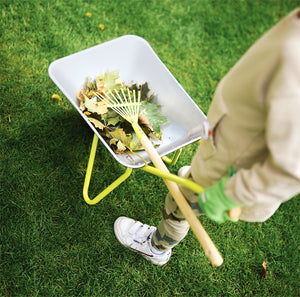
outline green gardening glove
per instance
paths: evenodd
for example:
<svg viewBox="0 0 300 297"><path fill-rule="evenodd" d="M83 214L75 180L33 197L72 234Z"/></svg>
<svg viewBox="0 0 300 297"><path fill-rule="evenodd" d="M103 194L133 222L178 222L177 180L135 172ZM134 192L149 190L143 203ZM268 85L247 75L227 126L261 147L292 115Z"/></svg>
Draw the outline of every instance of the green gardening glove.
<svg viewBox="0 0 300 297"><path fill-rule="evenodd" d="M233 221L238 221L238 219L231 219L227 213L228 210L243 206L234 202L227 197L224 191L226 183L229 177L223 177L219 182L208 188L203 191L199 196L198 202L202 211L206 214L208 218L217 222L218 223L223 223L228 220Z"/></svg>

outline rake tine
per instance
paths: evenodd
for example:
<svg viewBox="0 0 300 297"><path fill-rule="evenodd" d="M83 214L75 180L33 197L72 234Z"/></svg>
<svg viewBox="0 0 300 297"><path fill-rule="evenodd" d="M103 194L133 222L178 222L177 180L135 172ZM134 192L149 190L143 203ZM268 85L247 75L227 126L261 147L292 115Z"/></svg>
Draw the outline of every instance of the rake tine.
<svg viewBox="0 0 300 297"><path fill-rule="evenodd" d="M124 110L120 107L116 106L117 105L121 105L122 103L122 99L116 89L114 90L117 95L117 98L109 89L109 91L113 98L112 102L112 106L111 107L116 111L121 114L124 114Z"/></svg>
<svg viewBox="0 0 300 297"><path fill-rule="evenodd" d="M126 100L126 96L123 89L121 89L121 91L124 99L125 98Z"/></svg>
<svg viewBox="0 0 300 297"><path fill-rule="evenodd" d="M120 95L119 93L116 89L114 90L117 95L118 98L115 97L116 99L117 104L125 104L124 100Z"/></svg>
<svg viewBox="0 0 300 297"><path fill-rule="evenodd" d="M129 88L127 89L128 96L123 88L121 91L114 89L114 93L110 90L101 92L104 94L96 92L95 91L95 95L110 108L112 109L120 115L125 119L131 123L138 123L139 110L141 93L142 92L138 91L138 96L136 95L136 91L132 89L133 97Z"/></svg>
<svg viewBox="0 0 300 297"><path fill-rule="evenodd" d="M101 94L97 92L95 92L96 97L100 99L102 101L107 105L109 105L109 100Z"/></svg>
<svg viewBox="0 0 300 297"><path fill-rule="evenodd" d="M123 102L127 103L126 106L126 111L128 115L128 117L135 117L137 116L133 113L132 104L133 104L130 92L130 91L129 87L127 90L128 94L128 98L127 98L125 93L123 89L121 89L121 90L123 97L124 102L123 100Z"/></svg>
<svg viewBox="0 0 300 297"><path fill-rule="evenodd" d="M137 103L135 109L136 107L136 113L139 114L140 104L141 95L141 91L139 89L138 94ZM134 91L134 95L137 95L135 93Z"/></svg>
<svg viewBox="0 0 300 297"><path fill-rule="evenodd" d="M112 106L114 104L119 104L118 100L115 95L110 91L112 90L109 90L110 95L109 98L110 98L112 102Z"/></svg>
<svg viewBox="0 0 300 297"><path fill-rule="evenodd" d="M136 102L135 97L135 90L133 90L133 100L132 97L130 93L130 91L128 88L127 93L128 91L128 96L130 104L129 109L130 109L130 113L134 115L134 120L137 121L138 114L137 116L136 112L135 107Z"/></svg>
<svg viewBox="0 0 300 297"><path fill-rule="evenodd" d="M135 90L133 90L133 101L132 103L132 99L130 95L130 101L132 105L131 106L131 112L137 116L138 118L138 114L136 112L136 97Z"/></svg>

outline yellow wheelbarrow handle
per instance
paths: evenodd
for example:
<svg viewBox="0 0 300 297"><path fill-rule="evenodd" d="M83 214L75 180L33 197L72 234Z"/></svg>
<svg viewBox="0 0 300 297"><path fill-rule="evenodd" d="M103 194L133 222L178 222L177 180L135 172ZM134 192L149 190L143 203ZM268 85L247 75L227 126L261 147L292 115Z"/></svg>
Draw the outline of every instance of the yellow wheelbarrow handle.
<svg viewBox="0 0 300 297"><path fill-rule="evenodd" d="M167 172L166 172L155 167L150 166L148 165L143 166L145 167L139 168L145 171L154 175L156 175L164 179L167 179L172 181L184 187L189 189L198 194L199 194L205 189L202 187L198 184L192 181L185 178L180 177L177 175Z"/></svg>

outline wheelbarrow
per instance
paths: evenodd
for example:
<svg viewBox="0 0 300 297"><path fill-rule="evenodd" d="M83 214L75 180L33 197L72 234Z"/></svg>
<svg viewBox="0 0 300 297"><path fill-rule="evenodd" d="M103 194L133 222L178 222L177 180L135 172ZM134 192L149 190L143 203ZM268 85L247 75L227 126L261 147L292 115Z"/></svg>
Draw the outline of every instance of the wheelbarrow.
<svg viewBox="0 0 300 297"><path fill-rule="evenodd" d="M128 83L132 82L139 83L147 82L150 90L155 93L153 102L161 106L159 112L167 117L168 123L162 126L162 141L157 150L160 157L169 165L174 165L177 161L183 147L201 140L202 126L206 119L205 115L178 82L159 58L146 40L134 35L125 35L59 59L51 63L48 70L49 76L87 123L94 133L83 189L83 197L87 204L94 205L100 201L129 177L133 169L141 169L148 173L152 174L186 187L199 194L204 190L201 186L189 180L170 173L165 172L150 165L151 161L146 152L142 151L137 154L116 154L80 109L79 102L76 97L78 90L82 87L87 77L94 77L108 70L120 70L120 80ZM91 199L88 193L96 151L99 139L116 161L125 167L125 171L111 184L100 192L97 196ZM209 259L214 267L222 264L223 260L220 255L216 261ZM174 152L172 160L167 156ZM209 257L209 250L205 253Z"/></svg>

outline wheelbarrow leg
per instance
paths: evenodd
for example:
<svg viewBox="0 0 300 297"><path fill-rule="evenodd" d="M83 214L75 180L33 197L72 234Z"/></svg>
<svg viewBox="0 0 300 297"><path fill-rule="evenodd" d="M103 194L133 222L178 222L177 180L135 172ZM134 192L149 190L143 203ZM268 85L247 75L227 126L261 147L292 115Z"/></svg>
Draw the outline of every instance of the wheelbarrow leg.
<svg viewBox="0 0 300 297"><path fill-rule="evenodd" d="M123 174L93 199L90 199L88 193L93 166L95 158L98 141L98 138L96 134L94 134L92 145L89 158L86 174L83 189L83 195L84 199L87 204L94 205L96 204L100 201L112 191L129 177L132 171L132 168L127 167L127 168L124 174Z"/></svg>
<svg viewBox="0 0 300 297"><path fill-rule="evenodd" d="M162 157L163 161L169 165L173 166L174 165L176 164L179 158L182 151L181 147L180 149L177 150L174 155L172 159L170 159L170 158L166 156Z"/></svg>

